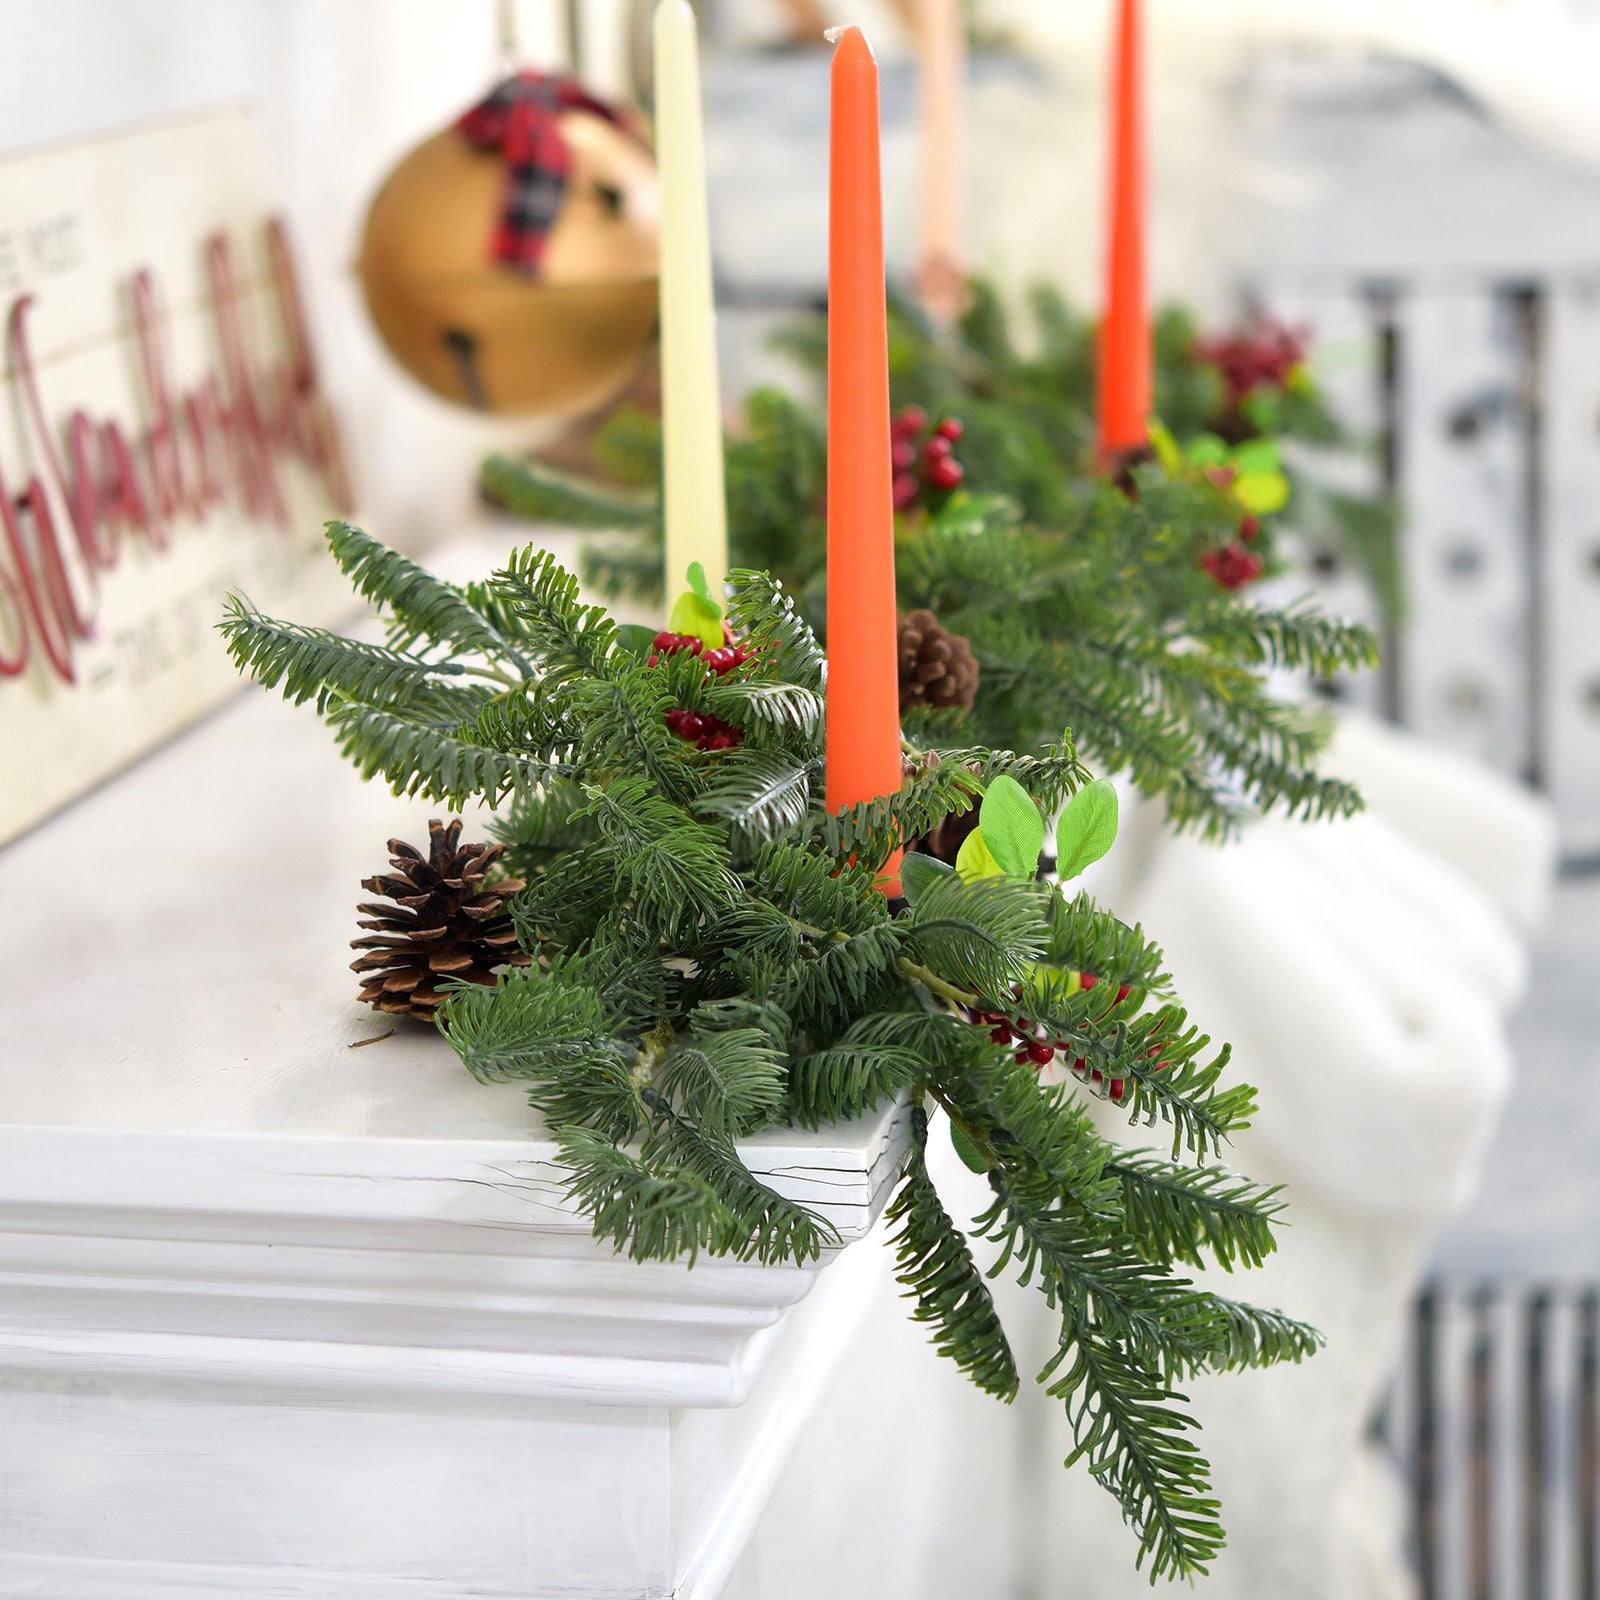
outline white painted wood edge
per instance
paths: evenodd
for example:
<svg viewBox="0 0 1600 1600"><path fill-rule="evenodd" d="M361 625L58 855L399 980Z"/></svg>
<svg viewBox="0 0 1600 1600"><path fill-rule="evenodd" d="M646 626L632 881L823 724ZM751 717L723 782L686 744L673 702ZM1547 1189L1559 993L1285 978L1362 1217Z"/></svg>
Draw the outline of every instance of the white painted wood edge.
<svg viewBox="0 0 1600 1600"><path fill-rule="evenodd" d="M694 1263L634 1263L596 1240L561 1191L549 1141L414 1140L170 1134L17 1127L0 1129L0 1372L29 1383L112 1379L208 1392L257 1391L454 1404L530 1398L611 1405L734 1406L746 1400L786 1314L833 1268L838 1248L816 1263L767 1267L703 1255ZM904 1106L820 1135L771 1130L744 1150L754 1172L830 1220L845 1244L864 1237L880 1213L900 1167L908 1119Z"/></svg>
<svg viewBox="0 0 1600 1600"><path fill-rule="evenodd" d="M189 1133L115 1129L0 1125L0 1226L7 1208L25 1206L383 1222L451 1222L587 1232L587 1223L563 1190L557 1146L547 1137L430 1140L383 1137ZM816 1131L774 1128L740 1144L740 1154L754 1174L787 1198L815 1209L839 1230L843 1242L864 1236L878 1213L906 1145L907 1111L888 1103L864 1118Z"/></svg>
<svg viewBox="0 0 1600 1600"><path fill-rule="evenodd" d="M474 1585L470 1591L455 1583L310 1569L254 1567L43 1557L0 1551L0 1595L29 1600L573 1600L573 1592L487 1589ZM590 1590L585 1600L651 1600L632 1592Z"/></svg>

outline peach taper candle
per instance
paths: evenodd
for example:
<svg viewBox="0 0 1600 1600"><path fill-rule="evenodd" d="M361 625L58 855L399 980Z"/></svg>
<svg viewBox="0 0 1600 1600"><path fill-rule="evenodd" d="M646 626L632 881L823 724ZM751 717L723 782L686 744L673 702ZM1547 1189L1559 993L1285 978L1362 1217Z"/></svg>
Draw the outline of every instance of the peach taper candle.
<svg viewBox="0 0 1600 1600"><path fill-rule="evenodd" d="M1103 465L1112 465L1120 454L1146 446L1152 402L1152 356L1146 285L1146 168L1142 0L1113 0L1116 7L1109 93L1109 134L1106 279L1099 336L1097 398L1098 442Z"/></svg>
<svg viewBox="0 0 1600 1600"><path fill-rule="evenodd" d="M886 298L879 142L878 66L862 32L852 26L829 36L837 43L832 66L829 245L827 547L828 679L826 701L826 803L832 811L894 793L901 787L901 771ZM883 867L881 881L887 893L898 894L898 851Z"/></svg>
<svg viewBox="0 0 1600 1600"><path fill-rule="evenodd" d="M960 0L921 0L917 19L921 137L921 237L917 292L926 310L937 322L950 323L960 314L965 298L963 255L963 204L965 181L963 102L965 67L965 31Z"/></svg>

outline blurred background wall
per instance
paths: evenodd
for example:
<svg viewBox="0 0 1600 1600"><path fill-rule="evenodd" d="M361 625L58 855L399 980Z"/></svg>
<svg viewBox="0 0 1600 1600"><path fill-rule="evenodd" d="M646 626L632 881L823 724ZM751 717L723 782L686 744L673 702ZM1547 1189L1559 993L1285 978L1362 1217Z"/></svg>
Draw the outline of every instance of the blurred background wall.
<svg viewBox="0 0 1600 1600"><path fill-rule="evenodd" d="M351 266L366 201L388 166L413 143L463 110L490 85L499 60L495 0L228 0L221 5L204 0L6 0L0 11L4 52L13 67L0 103L0 156L243 101L258 107L297 242L330 389L344 413L365 511L387 536L414 548L448 533L471 509L473 467L487 444L507 442L507 425L443 405L399 377L366 323ZM560 9L552 0L523 0L518 9L522 49L531 60L559 60L564 48ZM582 0L592 24L602 22L607 0Z"/></svg>
<svg viewBox="0 0 1600 1600"><path fill-rule="evenodd" d="M468 467L486 441L516 442L517 431L439 406L391 376L362 316L349 267L366 199L393 159L480 94L498 66L496 0L134 0L6 0L0 11L11 74L0 107L0 156L230 102L258 105L303 256L334 386L362 423L356 446L368 510L388 536L415 546L470 510ZM1333 215L1301 145L1281 146L1283 99L1327 90L1330 61L1379 94L1399 92L1362 78L1374 50L1417 66L1570 176L1600 165L1600 100L1592 90L1600 0L1167 0L1152 27L1156 286L1215 312L1237 295L1241 269L1265 255L1290 260L1325 252L1340 241L1307 219ZM1021 49L974 63L972 230L980 263L1022 276L1045 268L1086 300L1098 261L1098 149L1104 7L1047 0L984 0L984 29ZM800 289L822 281L823 168L809 143L824 109L821 54L776 55L790 25L782 0L704 0L706 31L712 42L766 53L769 90L741 113L738 81L719 93L739 137L712 140L721 271L732 279L787 277ZM817 0L823 19L863 21L885 65L890 253L910 247L915 186L907 39L895 0ZM603 91L624 88L628 0L575 0L589 80ZM534 65L565 60L568 0L516 0L520 51ZM1557 220L1538 240L1545 256L1581 235ZM734 385L753 347L729 330ZM1350 251L1369 256L1374 229L1358 230ZM1555 218L1542 191L1528 216ZM746 135L764 122L771 137L754 146ZM1424 210L1411 234L1431 239ZM1526 238L1526 228L1502 228L1499 239Z"/></svg>

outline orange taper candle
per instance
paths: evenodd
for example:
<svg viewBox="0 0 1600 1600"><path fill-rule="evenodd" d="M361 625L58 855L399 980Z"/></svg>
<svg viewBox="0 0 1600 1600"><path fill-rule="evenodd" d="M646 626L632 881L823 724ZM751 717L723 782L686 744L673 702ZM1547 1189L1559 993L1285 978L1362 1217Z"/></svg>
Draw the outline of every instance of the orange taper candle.
<svg viewBox="0 0 1600 1600"><path fill-rule="evenodd" d="M886 296L881 195L878 66L859 27L839 31L832 68L828 328L827 613L826 804L834 810L899 791L901 772ZM882 884L889 894L899 893L898 851L883 868Z"/></svg>
<svg viewBox="0 0 1600 1600"><path fill-rule="evenodd" d="M1148 443L1148 422L1152 406L1151 345L1146 295L1146 196L1142 0L1117 0L1110 84L1110 138L1107 273L1098 355L1098 441L1103 462Z"/></svg>

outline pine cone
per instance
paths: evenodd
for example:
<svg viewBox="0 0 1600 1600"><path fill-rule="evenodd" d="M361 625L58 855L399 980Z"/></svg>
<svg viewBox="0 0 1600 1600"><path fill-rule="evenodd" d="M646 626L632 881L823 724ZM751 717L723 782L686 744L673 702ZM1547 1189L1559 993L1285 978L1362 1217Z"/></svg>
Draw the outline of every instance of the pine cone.
<svg viewBox="0 0 1600 1600"><path fill-rule="evenodd" d="M530 957L519 948L512 920L503 903L524 886L524 881L507 877L486 883L487 874L505 847L478 843L459 845L463 823L458 817L447 825L432 819L428 856L398 838L387 841L394 873L363 879L361 887L394 903L364 902L358 907L369 935L352 941L352 948L369 952L350 964L362 977L361 999L380 1011L431 1020L446 994L439 984L448 978L492 986L496 967L529 965Z"/></svg>
<svg viewBox="0 0 1600 1600"><path fill-rule="evenodd" d="M969 710L973 704L979 680L978 664L966 639L945 629L930 610L919 609L898 619L899 699L901 712L923 705L939 708L958 706Z"/></svg>

